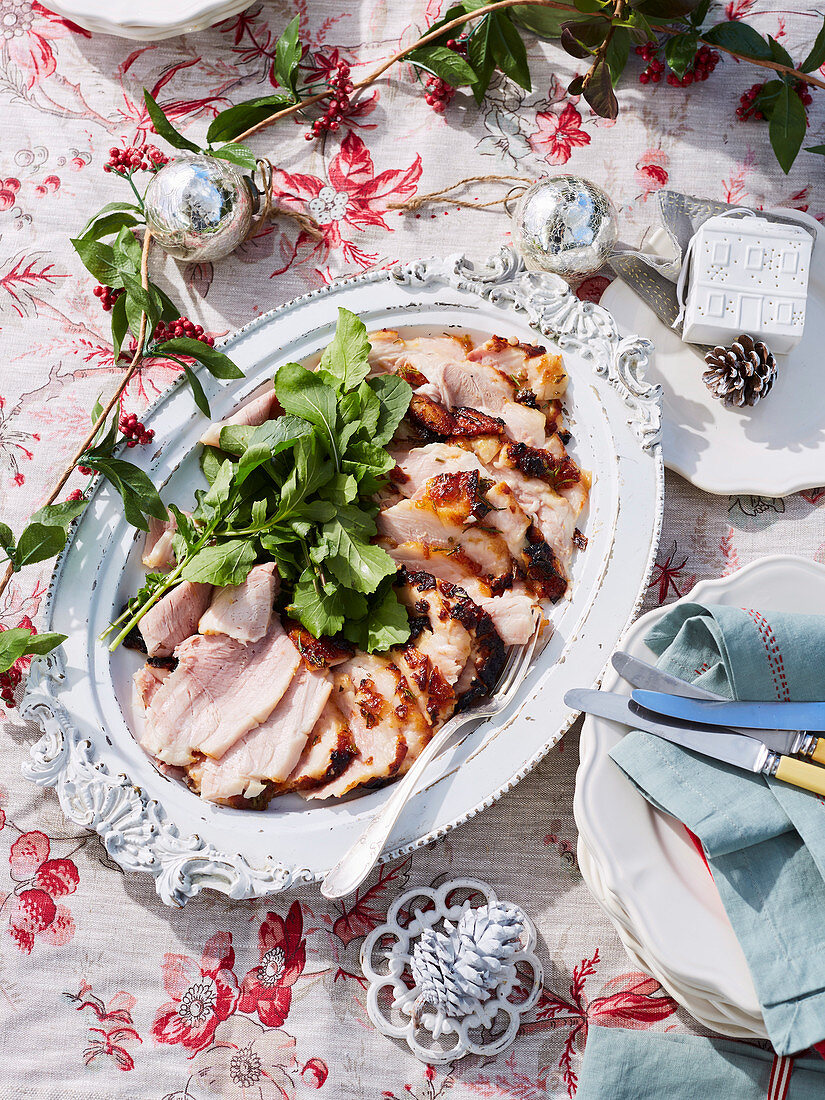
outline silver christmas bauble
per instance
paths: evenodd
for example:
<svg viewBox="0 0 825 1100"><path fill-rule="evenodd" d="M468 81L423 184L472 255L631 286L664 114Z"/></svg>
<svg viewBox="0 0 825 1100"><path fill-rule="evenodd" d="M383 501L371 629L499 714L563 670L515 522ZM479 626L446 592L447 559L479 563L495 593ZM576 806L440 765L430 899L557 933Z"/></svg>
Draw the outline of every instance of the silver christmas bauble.
<svg viewBox="0 0 825 1100"><path fill-rule="evenodd" d="M576 281L597 271L607 262L617 238L617 215L611 200L602 189L584 178L572 175L560 175L541 179L527 189L518 201L513 214L515 243L528 269L554 273L570 281Z"/></svg>
<svg viewBox="0 0 825 1100"><path fill-rule="evenodd" d="M251 180L237 167L227 161L205 155L177 158L160 169L149 183L144 200L147 224L158 244L170 255L179 260L202 262L217 260L231 253L247 237L258 202L257 192Z"/></svg>

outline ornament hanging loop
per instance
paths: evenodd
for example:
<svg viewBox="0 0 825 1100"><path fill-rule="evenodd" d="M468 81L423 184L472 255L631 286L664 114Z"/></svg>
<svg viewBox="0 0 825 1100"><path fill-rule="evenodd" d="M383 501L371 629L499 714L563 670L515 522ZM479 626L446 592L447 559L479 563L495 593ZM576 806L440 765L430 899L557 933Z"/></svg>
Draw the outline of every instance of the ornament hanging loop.
<svg viewBox="0 0 825 1100"><path fill-rule="evenodd" d="M274 165L266 158L257 158L255 172L249 179L250 187L254 190L257 204L256 217L251 224L246 239L254 237L258 232L271 218L279 216L293 219L302 230L315 240L321 240L324 236L316 221L308 215L277 205L273 200L274 180ZM260 185L257 181L256 177L260 179Z"/></svg>

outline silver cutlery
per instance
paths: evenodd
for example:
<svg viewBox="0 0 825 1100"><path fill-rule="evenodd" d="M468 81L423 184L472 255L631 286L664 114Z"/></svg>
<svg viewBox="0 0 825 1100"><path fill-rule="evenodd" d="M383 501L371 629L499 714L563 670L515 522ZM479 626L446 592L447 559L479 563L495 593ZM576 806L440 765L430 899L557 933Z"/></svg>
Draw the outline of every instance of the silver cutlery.
<svg viewBox="0 0 825 1100"><path fill-rule="evenodd" d="M494 694L469 710L453 717L433 736L407 772L398 782L384 805L348 851L326 875L321 885L321 894L330 899L343 897L354 891L366 877L379 858L394 826L406 804L416 791L422 776L429 764L462 727L471 722L495 716L509 705L530 669L541 629L541 620L538 620L530 638L524 645L513 647L503 668Z"/></svg>
<svg viewBox="0 0 825 1100"><path fill-rule="evenodd" d="M654 735L684 748L744 770L773 777L821 796L825 796L825 769L789 756L772 751L757 737L733 732L719 727L702 729L674 720L669 721L657 715L650 717L638 713L638 707L624 695L587 689L575 689L565 694L565 703L572 708L613 720Z"/></svg>

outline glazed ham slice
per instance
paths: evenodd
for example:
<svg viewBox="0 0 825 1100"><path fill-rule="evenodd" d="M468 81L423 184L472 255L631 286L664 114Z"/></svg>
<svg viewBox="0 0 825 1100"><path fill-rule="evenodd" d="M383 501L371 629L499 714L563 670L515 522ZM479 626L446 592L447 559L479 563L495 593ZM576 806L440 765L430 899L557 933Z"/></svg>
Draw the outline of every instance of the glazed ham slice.
<svg viewBox="0 0 825 1100"><path fill-rule="evenodd" d="M358 754L337 779L307 792L307 798L339 797L364 783L392 777L401 770L409 745L415 754L430 736L429 727L417 705L406 679L395 664L386 658L375 655L358 654L353 659L337 667L334 674L335 699L350 728Z"/></svg>
<svg viewBox="0 0 825 1100"><path fill-rule="evenodd" d="M209 606L200 618L198 626L199 632L204 635L223 634L245 643L257 642L268 632L272 619L273 603L279 587L279 577L274 563L266 563L252 568L243 583L215 589Z"/></svg>
<svg viewBox="0 0 825 1100"><path fill-rule="evenodd" d="M191 763L196 751L218 759L244 734L267 719L283 695L298 667L301 657L275 619L266 637L248 646L224 635L193 636L177 647L178 666L155 694L148 709L141 743L145 749L166 763L183 766Z"/></svg>
<svg viewBox="0 0 825 1100"><path fill-rule="evenodd" d="M521 389L531 391L539 403L543 404L563 397L567 387L568 379L561 356L557 354L549 354L544 347L524 344L516 340L510 341L494 335L484 344L471 350L467 356L468 360L490 367L515 380Z"/></svg>
<svg viewBox="0 0 825 1100"><path fill-rule="evenodd" d="M513 583L512 587L494 595L488 583L469 572L459 556L433 552L432 548L421 543L410 542L397 546L387 546L388 553L398 565L410 572L426 571L445 583L463 588L475 604L487 612L503 642L508 645L523 644L531 636L537 605L535 597L528 592L524 584L518 581Z"/></svg>
<svg viewBox="0 0 825 1100"><path fill-rule="evenodd" d="M225 420L211 424L200 438L200 442L205 445L216 447L220 447L220 433L222 428L227 425L258 426L267 421L276 418L282 411L273 386L263 393L253 398L240 409Z"/></svg>
<svg viewBox="0 0 825 1100"><path fill-rule="evenodd" d="M191 637L197 630L199 620L209 604L212 593L212 585L183 581L164 595L140 620L138 627L145 643L149 656L170 656L178 644Z"/></svg>
<svg viewBox="0 0 825 1100"><path fill-rule="evenodd" d="M261 781L272 781L279 784L286 781L296 766L307 744L308 737L318 720L332 691L332 680L328 675L309 672L301 662L282 697L268 718L245 734L228 749L219 760L207 760L199 771L200 795L208 801L225 802L248 791L251 784L253 793Z"/></svg>
<svg viewBox="0 0 825 1100"><path fill-rule="evenodd" d="M357 753L351 731L336 703L330 699L310 734L306 745L296 766L281 790L296 790L303 794L314 788L330 783L343 773Z"/></svg>

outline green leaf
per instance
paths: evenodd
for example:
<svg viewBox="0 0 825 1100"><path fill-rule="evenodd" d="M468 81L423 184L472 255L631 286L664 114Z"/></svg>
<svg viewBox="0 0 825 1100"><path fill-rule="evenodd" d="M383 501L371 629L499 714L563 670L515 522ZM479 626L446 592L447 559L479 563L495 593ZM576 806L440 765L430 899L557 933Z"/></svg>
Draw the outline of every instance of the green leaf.
<svg viewBox="0 0 825 1100"><path fill-rule="evenodd" d="M630 33L628 29L623 27L616 27L607 48L605 57L614 87L616 86L626 66L628 60L630 47Z"/></svg>
<svg viewBox="0 0 825 1100"><path fill-rule="evenodd" d="M206 522L211 522L226 510L235 476L236 464L227 459L220 464L211 483L209 490L199 498L198 507L194 514L194 518Z"/></svg>
<svg viewBox="0 0 825 1100"><path fill-rule="evenodd" d="M181 316L181 309L155 284L150 281L149 285L153 294L156 295L161 307L161 318L165 323L176 319Z"/></svg>
<svg viewBox="0 0 825 1100"><path fill-rule="evenodd" d="M287 26L276 44L273 72L277 81L282 87L287 88L296 97L296 85L298 70L298 65L302 54L302 50L299 40L299 16L296 15Z"/></svg>
<svg viewBox="0 0 825 1100"><path fill-rule="evenodd" d="M358 316L343 307L339 307L338 321L333 339L324 352L320 361L320 369L323 373L324 381L329 382L344 393L354 390L368 375L370 368L368 357L371 349L365 325Z"/></svg>
<svg viewBox="0 0 825 1100"><path fill-rule="evenodd" d="M201 583L209 583L220 586L240 584L244 581L255 562L256 556L253 543L249 538L231 539L212 545L205 546L190 559L183 569L181 575L184 580Z"/></svg>
<svg viewBox="0 0 825 1100"><path fill-rule="evenodd" d="M605 0L574 0L575 9L585 14L593 14L603 11L606 5Z"/></svg>
<svg viewBox="0 0 825 1100"><path fill-rule="evenodd" d="M125 312L129 328L135 337L139 336L142 315L146 313L146 336L150 335L154 330L160 315L156 302L135 276L122 272L122 280L126 289L125 300Z"/></svg>
<svg viewBox="0 0 825 1100"><path fill-rule="evenodd" d="M696 28L701 27L707 15L711 5L712 0L702 0L690 15L691 21Z"/></svg>
<svg viewBox="0 0 825 1100"><path fill-rule="evenodd" d="M14 548L15 542L13 533L11 529L7 524L0 522L0 549L7 551Z"/></svg>
<svg viewBox="0 0 825 1100"><path fill-rule="evenodd" d="M813 45L809 53L799 67L802 72L809 73L819 69L825 62L825 19L820 28Z"/></svg>
<svg viewBox="0 0 825 1100"><path fill-rule="evenodd" d="M287 609L289 615L297 619L315 637L338 634L344 624L346 617L346 609L339 590L334 585L324 586L313 568L307 567L301 574L294 590L292 601Z"/></svg>
<svg viewBox="0 0 825 1100"><path fill-rule="evenodd" d="M228 356L198 339L187 337L177 337L154 345L152 353L158 355L169 353L186 356L194 359L203 364L212 375L219 379L231 379L244 377L243 373Z"/></svg>
<svg viewBox="0 0 825 1100"><path fill-rule="evenodd" d="M144 531L148 529L147 515L162 520L167 519L167 512L153 484L146 473L131 463L121 459L115 459L97 450L84 453L79 462L96 470L109 480L123 500L125 517L130 524Z"/></svg>
<svg viewBox="0 0 825 1100"><path fill-rule="evenodd" d="M115 302L111 311L111 326L114 360L117 364L121 353L123 341L128 331L129 325L126 306L126 295L121 295Z"/></svg>
<svg viewBox="0 0 825 1100"><path fill-rule="evenodd" d="M406 608L399 602L396 592L389 584L380 599L374 600L365 619L344 623L344 635L357 646L369 653L385 651L393 646L405 643L410 638L410 625Z"/></svg>
<svg viewBox="0 0 825 1100"><path fill-rule="evenodd" d="M548 38L560 38L563 23L569 20L571 12L544 8L534 5L516 5L510 9L511 16L519 25L541 37Z"/></svg>
<svg viewBox="0 0 825 1100"><path fill-rule="evenodd" d="M473 84L477 78L477 74L468 62L459 54L445 46L432 43L418 48L407 55L405 60L429 72L454 87L458 87Z"/></svg>
<svg viewBox="0 0 825 1100"><path fill-rule="evenodd" d="M615 95L609 70L605 62L600 62L593 71L589 83L583 88L582 93L585 99L598 116L614 120L618 114L618 103Z"/></svg>
<svg viewBox="0 0 825 1100"><path fill-rule="evenodd" d="M825 156L825 144L812 147L806 147L806 151Z"/></svg>
<svg viewBox="0 0 825 1100"><path fill-rule="evenodd" d="M156 133L175 148L196 153L202 152L200 147L180 133L171 123L153 97L148 91L144 88L144 99L147 111Z"/></svg>
<svg viewBox="0 0 825 1100"><path fill-rule="evenodd" d="M134 226L143 223L143 215L141 211L136 205L123 202L112 202L107 204L89 220L80 235L80 239L99 240L101 237L120 232L124 227Z"/></svg>
<svg viewBox="0 0 825 1100"><path fill-rule="evenodd" d="M513 23L503 11L494 11L489 14L490 27L489 36L491 52L499 68L512 80L527 91L531 91L531 82L526 48L522 39Z"/></svg>
<svg viewBox="0 0 825 1100"><path fill-rule="evenodd" d="M198 530L192 522L189 516L174 505L170 503L169 510L176 520L176 531L187 550L194 546L198 541L200 537Z"/></svg>
<svg viewBox="0 0 825 1100"><path fill-rule="evenodd" d="M0 673L6 672L20 657L28 655L43 655L51 651L66 640L67 636L59 633L47 632L40 634L34 633L30 628L18 627L0 631Z"/></svg>
<svg viewBox="0 0 825 1100"><path fill-rule="evenodd" d="M770 47L772 59L779 64L784 65L792 69L794 68L794 64L793 60L787 51L776 39L769 35L767 37Z"/></svg>
<svg viewBox="0 0 825 1100"><path fill-rule="evenodd" d="M636 9L655 20L681 21L688 17L696 6L697 0L630 0L630 7Z"/></svg>
<svg viewBox="0 0 825 1100"><path fill-rule="evenodd" d="M358 477L366 473L378 476L391 470L395 463L391 455L382 446L366 443L355 443L348 449L343 464L344 470L354 473Z"/></svg>
<svg viewBox="0 0 825 1100"><path fill-rule="evenodd" d="M58 554L65 545L67 537L66 529L62 526L35 522L30 522L20 535L15 552L15 565L18 570L27 565L50 559Z"/></svg>
<svg viewBox="0 0 825 1100"><path fill-rule="evenodd" d="M188 365L181 361L178 361L182 368L188 383L192 391L194 401L197 407L202 414L207 417L211 417L211 413L207 397L199 380L194 372Z"/></svg>
<svg viewBox="0 0 825 1100"><path fill-rule="evenodd" d="M293 102L293 97L278 93L241 102L219 113L212 122L207 131L207 140L210 144L215 142L230 141L270 115Z"/></svg>
<svg viewBox="0 0 825 1100"><path fill-rule="evenodd" d="M299 439L313 434L313 428L304 420L288 414L273 420L268 421L255 428L251 434L246 448L240 457L234 482L241 486L252 471L278 454L290 447Z"/></svg>
<svg viewBox="0 0 825 1100"><path fill-rule="evenodd" d="M807 120L805 109L796 91L789 85L784 83L772 111L769 124L769 137L777 159L784 172L788 173L798 153L806 134Z"/></svg>
<svg viewBox="0 0 825 1100"><path fill-rule="evenodd" d="M121 275L115 264L112 246L89 238L75 238L70 241L83 264L99 283L115 288L119 288L123 286Z"/></svg>
<svg viewBox="0 0 825 1100"><path fill-rule="evenodd" d="M680 33L668 39L665 45L665 57L669 66L680 79L692 64L696 54L698 38L698 34L694 32Z"/></svg>
<svg viewBox="0 0 825 1100"><path fill-rule="evenodd" d="M710 44L721 46L745 57L761 60L772 60L772 52L769 43L748 24L738 21L732 21L719 24L711 28L702 35L703 39Z"/></svg>
<svg viewBox="0 0 825 1100"><path fill-rule="evenodd" d="M122 271L139 277L142 257L142 249L132 231L127 227L122 227L113 244L113 255L115 264Z"/></svg>
<svg viewBox="0 0 825 1100"><path fill-rule="evenodd" d="M303 418L322 430L329 442L330 451L337 463L339 458L335 435L337 394L314 373L295 363L288 363L280 368L275 377L275 389L280 404L287 413Z"/></svg>
<svg viewBox="0 0 825 1100"><path fill-rule="evenodd" d="M244 168L253 173L257 166L257 158L254 152L246 146L241 144L231 143L209 153L216 158L228 161Z"/></svg>
<svg viewBox="0 0 825 1100"><path fill-rule="evenodd" d="M79 501L66 501L56 504L43 506L32 515L29 522L65 528L85 510L88 501L84 499Z"/></svg>
<svg viewBox="0 0 825 1100"><path fill-rule="evenodd" d="M568 20L563 24L561 36L561 45L566 52L577 59L583 59L592 55L599 46L603 43L610 26L607 21L596 19L588 19L575 21Z"/></svg>
<svg viewBox="0 0 825 1100"><path fill-rule="evenodd" d="M204 446L201 453L199 462L201 470L210 486L212 485L224 460L222 451L218 448L208 446Z"/></svg>
<svg viewBox="0 0 825 1100"><path fill-rule="evenodd" d="M383 578L396 573L397 567L386 551L363 540L363 526L349 520L346 513L354 509L340 509L336 518L322 527L323 556L324 564L341 584L356 591L368 594L375 591Z"/></svg>
<svg viewBox="0 0 825 1100"><path fill-rule="evenodd" d="M468 58L477 74L477 78L472 88L476 103L480 105L485 96L496 65L490 46L490 20L485 16L474 29L468 41Z"/></svg>
<svg viewBox="0 0 825 1100"><path fill-rule="evenodd" d="M336 505L343 506L351 504L357 499L359 490L356 478L348 474L338 474L333 477L321 488L320 492L324 499L329 501Z"/></svg>

